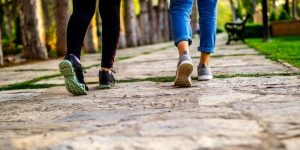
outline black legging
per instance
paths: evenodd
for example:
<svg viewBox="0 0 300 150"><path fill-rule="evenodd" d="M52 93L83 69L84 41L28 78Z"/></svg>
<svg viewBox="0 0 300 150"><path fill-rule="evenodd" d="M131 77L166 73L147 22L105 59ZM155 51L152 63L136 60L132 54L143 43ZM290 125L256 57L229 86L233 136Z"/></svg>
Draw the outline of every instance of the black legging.
<svg viewBox="0 0 300 150"><path fill-rule="evenodd" d="M99 0L99 11L101 16L102 24L102 60L101 67L106 68L113 68L114 60L118 43L119 34L120 30L120 0ZM79 58L80 56L82 46L86 31L90 23L92 18L95 13L96 4L96 0L73 0L73 13L70 18L68 25L67 34L67 44L68 50L67 54L73 54Z"/></svg>

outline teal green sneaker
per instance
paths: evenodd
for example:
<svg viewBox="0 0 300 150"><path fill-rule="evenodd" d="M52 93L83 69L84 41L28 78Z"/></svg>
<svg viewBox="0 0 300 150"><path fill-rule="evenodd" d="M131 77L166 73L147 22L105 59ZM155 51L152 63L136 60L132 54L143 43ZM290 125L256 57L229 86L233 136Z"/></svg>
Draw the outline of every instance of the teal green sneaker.
<svg viewBox="0 0 300 150"><path fill-rule="evenodd" d="M76 60L75 56L71 54L71 55L66 56L64 60L59 64L60 73L64 76L66 89L71 93L75 95L87 95L87 91L89 90L84 80L83 71L85 72L80 63Z"/></svg>

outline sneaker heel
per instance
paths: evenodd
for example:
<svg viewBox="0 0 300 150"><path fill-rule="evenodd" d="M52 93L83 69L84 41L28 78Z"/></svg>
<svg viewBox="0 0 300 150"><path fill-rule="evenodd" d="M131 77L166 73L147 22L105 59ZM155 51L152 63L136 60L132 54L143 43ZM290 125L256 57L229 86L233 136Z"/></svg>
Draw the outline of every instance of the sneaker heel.
<svg viewBox="0 0 300 150"><path fill-rule="evenodd" d="M72 64L68 61L65 60L63 61L59 64L60 72L63 76L73 76L74 74L73 67L72 69Z"/></svg>

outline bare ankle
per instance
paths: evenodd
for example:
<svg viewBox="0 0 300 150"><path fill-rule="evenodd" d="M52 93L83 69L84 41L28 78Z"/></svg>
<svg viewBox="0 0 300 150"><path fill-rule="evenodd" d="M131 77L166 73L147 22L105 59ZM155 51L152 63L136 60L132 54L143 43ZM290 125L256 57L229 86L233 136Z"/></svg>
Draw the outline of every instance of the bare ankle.
<svg viewBox="0 0 300 150"><path fill-rule="evenodd" d="M101 71L106 71L110 73L112 72L112 68L101 68Z"/></svg>
<svg viewBox="0 0 300 150"><path fill-rule="evenodd" d="M210 53L206 53L202 52L200 56L200 64L208 65L210 62Z"/></svg>

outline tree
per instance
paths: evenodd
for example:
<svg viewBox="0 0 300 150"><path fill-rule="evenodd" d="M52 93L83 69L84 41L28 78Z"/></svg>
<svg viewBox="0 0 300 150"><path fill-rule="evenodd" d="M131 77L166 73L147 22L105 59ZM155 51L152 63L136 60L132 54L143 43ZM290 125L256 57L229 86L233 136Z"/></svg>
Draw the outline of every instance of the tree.
<svg viewBox="0 0 300 150"><path fill-rule="evenodd" d="M297 5L297 0L293 0L293 17L294 19L298 19Z"/></svg>
<svg viewBox="0 0 300 150"><path fill-rule="evenodd" d="M126 38L125 23L125 19L124 12L125 8L124 10L125 4L124 6L124 1L121 1L121 8L119 9L121 9L120 13L121 11L120 16L120 29L119 44L119 48L125 48L127 44L126 42Z"/></svg>
<svg viewBox="0 0 300 150"><path fill-rule="evenodd" d="M22 34L23 47L24 51L24 56L29 59L47 59L48 57L47 51L45 47L42 43L40 36L40 32L38 28L38 24L37 7L37 0L20 0L20 11L19 9L20 17L20 23Z"/></svg>
<svg viewBox="0 0 300 150"><path fill-rule="evenodd" d="M0 1L0 66L4 65L3 57L2 44L2 35L1 31L2 29L3 15L4 11L3 10L2 1Z"/></svg>
<svg viewBox="0 0 300 150"><path fill-rule="evenodd" d="M2 46L2 42L1 29L1 24L0 26L0 66L4 65L3 56ZM0 22L1 22L1 21L0 20Z"/></svg>
<svg viewBox="0 0 300 150"><path fill-rule="evenodd" d="M250 14L249 19L249 21L253 21L253 15L255 14L258 0L242 0L241 3L242 1L242 6L244 10L245 10L247 14L243 14L243 17L242 18L246 15Z"/></svg>
<svg viewBox="0 0 300 150"><path fill-rule="evenodd" d="M133 47L138 45L138 36L136 32L137 22L134 10L134 7L133 0L124 0L125 8L125 25L127 45L129 47Z"/></svg>
<svg viewBox="0 0 300 150"><path fill-rule="evenodd" d="M95 53L97 52L99 47L97 33L97 26L96 17L93 17L93 18L87 30L84 41L84 48L85 52L90 53Z"/></svg>
<svg viewBox="0 0 300 150"><path fill-rule="evenodd" d="M233 1L234 0L229 0L231 8L232 14L232 19L234 23L237 19L237 17L235 5Z"/></svg>
<svg viewBox="0 0 300 150"><path fill-rule="evenodd" d="M140 12L139 18L139 22L141 30L141 34L142 38L144 44L149 44L150 42L150 34L151 34L149 18L148 9L147 0L140 0L141 14Z"/></svg>
<svg viewBox="0 0 300 150"><path fill-rule="evenodd" d="M192 31L193 33L197 33L197 32L199 28L199 22L198 24L199 19L197 4L196 5L197 1L195 0L194 0L194 4L192 9L191 22Z"/></svg>
<svg viewBox="0 0 300 150"><path fill-rule="evenodd" d="M157 32L158 30L158 22L156 10L157 7L156 6L155 8L152 0L149 0L148 5L149 16L151 29L152 33L150 34L151 36L151 43L153 44L158 42L158 37L159 37Z"/></svg>
<svg viewBox="0 0 300 150"><path fill-rule="evenodd" d="M285 2L284 7L283 7L288 15L290 15L289 1L290 0L285 0Z"/></svg>
<svg viewBox="0 0 300 150"><path fill-rule="evenodd" d="M168 6L168 1L166 0L160 0L159 3L159 17L160 31L158 31L162 33L162 41L164 42L169 41L169 23Z"/></svg>
<svg viewBox="0 0 300 150"><path fill-rule="evenodd" d="M5 22L4 29L6 36L11 38L12 36L13 38L14 19L15 15L14 10L15 12L15 6L12 4L16 3L12 0L4 0L4 4L2 9L4 10L3 17L3 22Z"/></svg>
<svg viewBox="0 0 300 150"><path fill-rule="evenodd" d="M53 29L54 29L54 21L55 23L54 16L54 9L53 11L54 5L54 1L52 0L41 0L42 6L43 18L43 22L44 30L45 34L46 46L48 50L48 51L52 48L54 48L53 44L52 44L55 38L55 33Z"/></svg>
<svg viewBox="0 0 300 150"><path fill-rule="evenodd" d="M66 38L66 34L67 26L69 18L69 1L67 0L56 0L54 1L55 5L55 11L56 29L56 33L57 41L56 45L57 53L58 56L63 56L65 55L67 51Z"/></svg>
<svg viewBox="0 0 300 150"><path fill-rule="evenodd" d="M102 45L102 39L101 35L102 29L102 22L101 17L99 11L99 9L97 9L96 14L95 12L96 17L97 35L98 43L97 41L98 45L98 49L101 49Z"/></svg>

